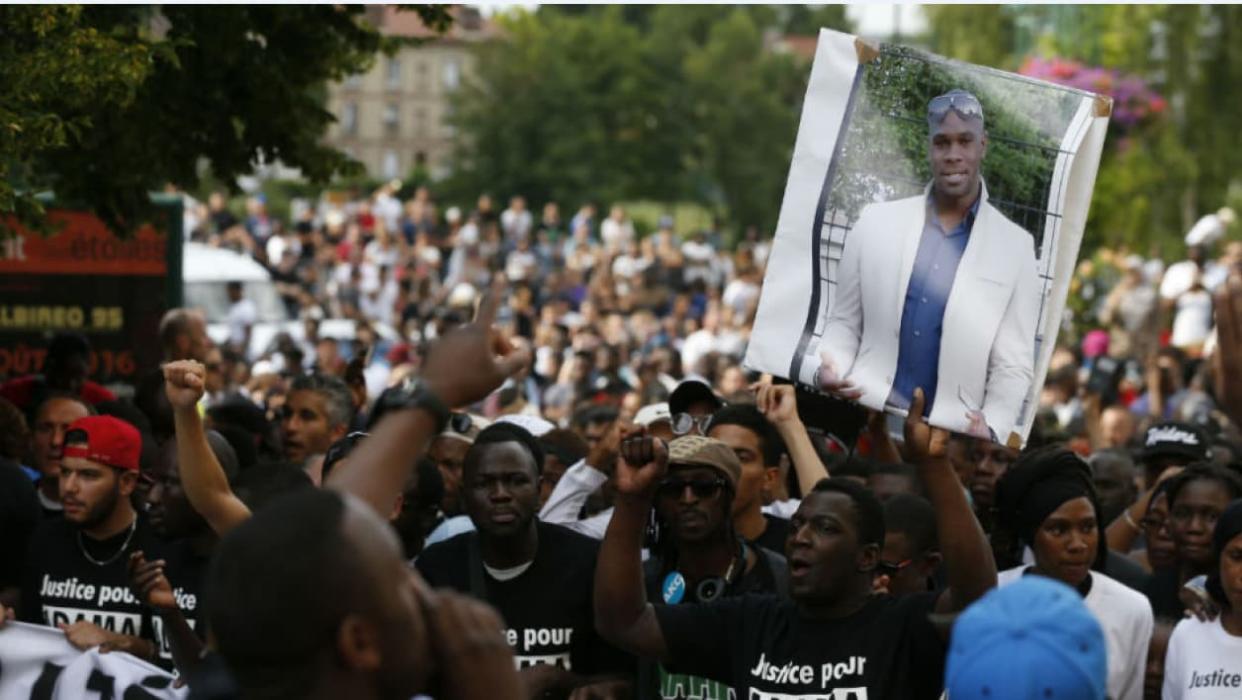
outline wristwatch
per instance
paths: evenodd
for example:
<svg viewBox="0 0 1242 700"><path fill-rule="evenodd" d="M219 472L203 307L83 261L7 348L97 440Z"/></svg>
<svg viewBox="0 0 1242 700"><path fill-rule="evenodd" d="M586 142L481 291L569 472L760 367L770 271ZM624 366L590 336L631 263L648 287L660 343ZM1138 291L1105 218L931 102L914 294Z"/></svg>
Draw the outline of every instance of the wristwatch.
<svg viewBox="0 0 1242 700"><path fill-rule="evenodd" d="M441 399L437 396L419 380L411 378L399 385L386 389L377 399L368 418L368 431L372 430L382 416L390 411L416 409L421 409L429 413L436 421L436 435L444 431L451 417L451 412Z"/></svg>

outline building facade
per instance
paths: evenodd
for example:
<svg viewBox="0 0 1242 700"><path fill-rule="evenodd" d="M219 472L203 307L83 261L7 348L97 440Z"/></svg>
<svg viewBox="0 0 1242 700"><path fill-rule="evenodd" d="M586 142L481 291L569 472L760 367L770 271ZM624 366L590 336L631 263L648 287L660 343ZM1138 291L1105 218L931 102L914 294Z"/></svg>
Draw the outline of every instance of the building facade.
<svg viewBox="0 0 1242 700"><path fill-rule="evenodd" d="M416 46L404 47L391 56L380 55L368 73L355 75L330 87L327 107L338 121L330 127L325 141L360 161L371 176L379 178L403 178L418 168L424 168L436 179L448 173L454 133L449 121L451 97L474 68L476 46L495 37L494 27L473 8L456 5L451 11L455 19L450 30L440 37L425 27L415 12L400 12L393 6L373 6L367 17L386 35L425 39Z"/></svg>

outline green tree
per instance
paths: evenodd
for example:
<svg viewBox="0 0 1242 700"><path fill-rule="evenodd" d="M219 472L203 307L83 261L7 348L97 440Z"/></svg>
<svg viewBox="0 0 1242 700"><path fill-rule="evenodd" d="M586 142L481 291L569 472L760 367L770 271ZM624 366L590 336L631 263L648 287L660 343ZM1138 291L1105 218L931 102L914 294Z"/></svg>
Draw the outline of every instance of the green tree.
<svg viewBox="0 0 1242 700"><path fill-rule="evenodd" d="M746 11L737 9L713 25L704 45L687 56L684 64L685 90L693 101L694 134L692 154L718 193L719 200L708 199L737 226L759 225L771 230L776 221L797 130L798 108L805 86L806 73L788 56L771 54L764 46L762 30Z"/></svg>
<svg viewBox="0 0 1242 700"><path fill-rule="evenodd" d="M783 5L776 8L786 33L797 35L816 35L820 28L828 28L849 33L853 31L852 24L846 16L845 5Z"/></svg>
<svg viewBox="0 0 1242 700"><path fill-rule="evenodd" d="M368 68L378 51L394 49L399 42L382 36L363 20L365 9L357 6L159 6L8 6L0 9L0 167L0 211L13 212L27 225L37 225L42 213L34 194L50 188L60 200L93 210L119 233L151 216L148 192L170 184L191 188L205 172L228 184L260 162L280 160L316 182L359 171L360 165L320 141L333 116L322 107L323 86ZM414 6L429 26L445 29L450 17L442 6Z"/></svg>
<svg viewBox="0 0 1242 700"><path fill-rule="evenodd" d="M1019 57L1015 56L1013 51L1016 35L1016 26L1014 14L1006 5L935 5L924 7L930 31L929 44L932 51L941 55L963 61L1011 70L1017 67Z"/></svg>
<svg viewBox="0 0 1242 700"><path fill-rule="evenodd" d="M480 48L476 81L467 82L459 92L453 119L462 137L458 145L454 175L446 185L450 195L465 199L483 191L505 194L522 193L537 200L579 201L591 197L614 199L645 196L658 191L662 176L675 171L677 151L666 149L666 129L661 123L657 77L641 59L639 29L623 20L619 7L609 7L588 17L562 12L538 13L518 12L498 20L507 39Z"/></svg>
<svg viewBox="0 0 1242 700"><path fill-rule="evenodd" d="M449 183L450 197L465 201L482 191L575 203L591 197L607 201L646 199L664 202L691 201L707 205L735 226L775 224L809 65L775 50L783 26L779 8L662 5L640 8L558 6L514 14L501 20L506 40L481 49L476 79L461 91L454 112L458 135L456 173Z"/></svg>

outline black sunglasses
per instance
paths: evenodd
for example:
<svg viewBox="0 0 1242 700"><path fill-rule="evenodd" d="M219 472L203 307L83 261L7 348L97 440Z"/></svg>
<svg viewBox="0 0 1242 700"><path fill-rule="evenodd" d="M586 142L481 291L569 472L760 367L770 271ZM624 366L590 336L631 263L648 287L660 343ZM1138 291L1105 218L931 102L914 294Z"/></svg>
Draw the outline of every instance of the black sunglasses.
<svg viewBox="0 0 1242 700"><path fill-rule="evenodd" d="M662 481L658 488L660 496L668 498L676 498L681 496L688 486L697 498L704 499L716 497L728 483L722 479L678 479L674 478Z"/></svg>

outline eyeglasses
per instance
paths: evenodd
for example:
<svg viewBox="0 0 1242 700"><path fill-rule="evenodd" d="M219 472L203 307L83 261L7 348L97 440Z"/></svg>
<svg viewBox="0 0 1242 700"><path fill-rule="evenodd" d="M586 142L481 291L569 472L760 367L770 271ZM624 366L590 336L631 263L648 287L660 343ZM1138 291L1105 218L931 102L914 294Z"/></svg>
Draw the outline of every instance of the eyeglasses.
<svg viewBox="0 0 1242 700"><path fill-rule="evenodd" d="M697 432L702 435L706 434L711 417L710 415L706 415L697 417L687 413L678 413L672 417L671 426L674 435L680 436L688 434L697 428Z"/></svg>
<svg viewBox="0 0 1242 700"><path fill-rule="evenodd" d="M1148 516L1140 520L1140 525L1144 530L1153 531L1158 531L1167 527L1167 521L1166 519L1153 516Z"/></svg>
<svg viewBox="0 0 1242 700"><path fill-rule="evenodd" d="M891 577L896 575L913 563L913 559L908 559L895 563L891 562L879 561L876 566L876 572L882 575L886 575Z"/></svg>
<svg viewBox="0 0 1242 700"><path fill-rule="evenodd" d="M928 107L929 117L939 119L945 116L950 108L963 116L983 118L982 106L975 97L966 92L955 91L933 98Z"/></svg>
<svg viewBox="0 0 1242 700"><path fill-rule="evenodd" d="M722 479L666 479L659 485L658 492L661 497L670 498L677 498L684 494L686 487L690 488L695 497L702 499L712 498L718 495L728 483Z"/></svg>

